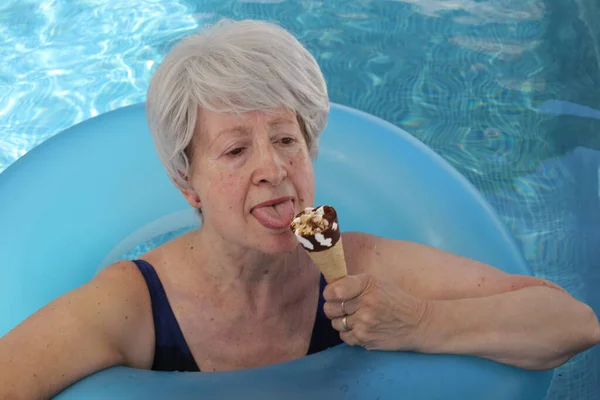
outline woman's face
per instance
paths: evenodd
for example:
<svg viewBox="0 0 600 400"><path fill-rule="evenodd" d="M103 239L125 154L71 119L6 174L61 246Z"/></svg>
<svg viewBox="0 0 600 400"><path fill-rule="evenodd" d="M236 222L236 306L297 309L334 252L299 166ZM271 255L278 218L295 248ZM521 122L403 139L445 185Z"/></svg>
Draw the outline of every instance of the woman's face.
<svg viewBox="0 0 600 400"><path fill-rule="evenodd" d="M200 110L192 152L190 181L192 189L183 193L193 207L202 207L203 219L203 229L208 229L228 241L243 247L257 249L270 254L292 251L298 244L289 226L294 216L306 207L314 205L314 173L305 139L295 114L282 106L269 113L255 111L241 114L216 113L208 110Z"/></svg>

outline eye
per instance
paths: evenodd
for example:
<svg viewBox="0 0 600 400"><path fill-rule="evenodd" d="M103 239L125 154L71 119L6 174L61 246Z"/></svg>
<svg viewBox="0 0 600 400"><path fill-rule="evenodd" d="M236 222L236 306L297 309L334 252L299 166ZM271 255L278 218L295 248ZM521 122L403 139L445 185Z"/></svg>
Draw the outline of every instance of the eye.
<svg viewBox="0 0 600 400"><path fill-rule="evenodd" d="M241 155L244 150L244 148L240 148L242 147L238 148L235 148L227 153L228 156L235 157Z"/></svg>
<svg viewBox="0 0 600 400"><path fill-rule="evenodd" d="M289 145L294 143L295 141L296 140L292 137L285 137L281 139L280 138L280 142L285 145Z"/></svg>

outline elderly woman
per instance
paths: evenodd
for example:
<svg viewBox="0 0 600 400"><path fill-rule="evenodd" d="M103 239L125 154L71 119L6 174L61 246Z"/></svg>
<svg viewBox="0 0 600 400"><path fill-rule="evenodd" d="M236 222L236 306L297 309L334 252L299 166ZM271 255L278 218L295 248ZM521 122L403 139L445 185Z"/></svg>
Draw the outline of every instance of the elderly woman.
<svg viewBox="0 0 600 400"><path fill-rule="evenodd" d="M110 366L123 365L137 368L176 371L224 371L265 365L299 358L343 342L369 349L473 355L528 369L551 369L600 341L600 327L592 310L549 281L526 276L510 275L492 267L422 245L354 232L343 233L349 275L328 285L288 227L295 214L314 203L313 160L317 153L319 135L324 128L329 108L326 85L316 61L294 37L275 25L258 21L225 22L183 40L172 49L157 70L150 85L147 102L149 123L158 153L168 173L187 200L202 215L202 226L145 254L139 260L118 262L99 273L91 282L59 298L37 312L0 340L0 398L46 398L85 376Z"/></svg>

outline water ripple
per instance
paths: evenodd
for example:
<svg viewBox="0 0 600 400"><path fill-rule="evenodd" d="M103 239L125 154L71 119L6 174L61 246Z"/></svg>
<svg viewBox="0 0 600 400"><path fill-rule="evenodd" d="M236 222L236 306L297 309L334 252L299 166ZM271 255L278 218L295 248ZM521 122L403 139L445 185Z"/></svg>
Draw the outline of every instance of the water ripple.
<svg viewBox="0 0 600 400"><path fill-rule="evenodd" d="M192 15L190 7L184 3L163 4L157 1L124 1L117 4L88 0L77 2L76 6L67 1L35 2L10 2L4 5L0 20L0 35L4 39L0 45L0 56L3 60L0 70L0 82L17 90L3 90L0 99L1 122L3 129L1 140L0 171L41 141L74 124L95 115L132 103L143 101L152 68L162 57L162 50L174 39L197 28L207 15Z"/></svg>

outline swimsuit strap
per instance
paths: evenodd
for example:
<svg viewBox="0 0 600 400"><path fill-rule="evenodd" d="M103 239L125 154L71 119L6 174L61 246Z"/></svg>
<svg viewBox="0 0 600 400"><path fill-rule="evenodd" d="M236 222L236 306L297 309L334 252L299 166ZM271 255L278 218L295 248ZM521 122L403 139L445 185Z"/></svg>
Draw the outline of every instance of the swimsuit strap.
<svg viewBox="0 0 600 400"><path fill-rule="evenodd" d="M164 288L155 270L151 264L143 260L133 260L146 280L151 300L155 334L155 349L152 370L167 371L200 371L189 348L167 298Z"/></svg>

